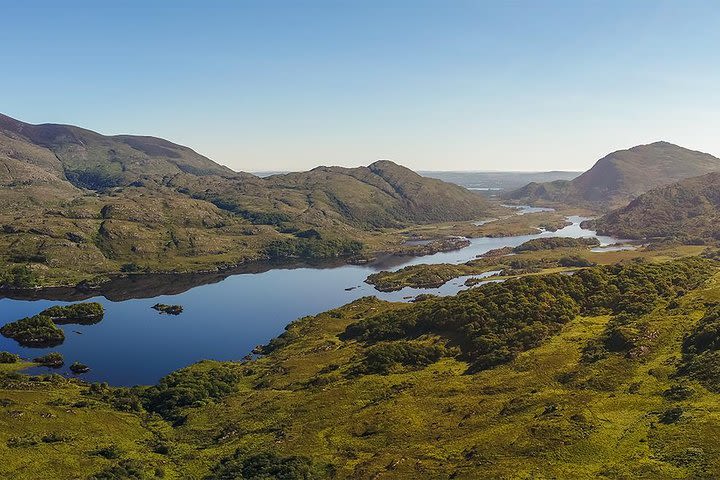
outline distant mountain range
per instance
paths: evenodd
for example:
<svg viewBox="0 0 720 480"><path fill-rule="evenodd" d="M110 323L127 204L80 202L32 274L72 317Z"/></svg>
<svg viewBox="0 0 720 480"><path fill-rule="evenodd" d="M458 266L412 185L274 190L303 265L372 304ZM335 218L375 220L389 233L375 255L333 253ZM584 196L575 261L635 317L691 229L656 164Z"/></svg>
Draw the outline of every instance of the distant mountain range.
<svg viewBox="0 0 720 480"><path fill-rule="evenodd" d="M577 205L600 210L606 210L622 206L648 190L684 179L720 170L720 159L706 153L691 150L666 142L657 142L614 152L597 161L593 167L573 180L560 180L547 183L531 183L519 189L504 195L504 199L522 203L553 203L569 205Z"/></svg>
<svg viewBox="0 0 720 480"><path fill-rule="evenodd" d="M531 182L537 183L561 180L572 180L583 172L567 171L525 172L495 171L419 171L420 175L458 184L471 190L481 192L488 196L496 196L502 192L517 189Z"/></svg>

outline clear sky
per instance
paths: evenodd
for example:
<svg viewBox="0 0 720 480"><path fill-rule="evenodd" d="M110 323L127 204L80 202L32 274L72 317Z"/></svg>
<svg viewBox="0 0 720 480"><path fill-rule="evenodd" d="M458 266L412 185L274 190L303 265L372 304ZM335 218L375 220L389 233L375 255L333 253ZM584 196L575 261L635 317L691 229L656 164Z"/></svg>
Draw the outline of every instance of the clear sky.
<svg viewBox="0 0 720 480"><path fill-rule="evenodd" d="M396 0L120 1L0 1L0 112L27 122L75 124L107 134L131 133L160 136L185 145L237 170L299 170L329 164L355 166L386 157L415 169L446 170L583 170L609 151L662 139L720 156L720 2L713 0L526 1Z"/></svg>

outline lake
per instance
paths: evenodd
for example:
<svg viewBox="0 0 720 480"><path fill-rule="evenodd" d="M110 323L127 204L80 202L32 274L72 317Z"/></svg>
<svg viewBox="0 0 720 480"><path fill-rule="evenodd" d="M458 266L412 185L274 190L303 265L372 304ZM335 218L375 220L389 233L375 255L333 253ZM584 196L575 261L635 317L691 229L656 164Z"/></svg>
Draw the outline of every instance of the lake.
<svg viewBox="0 0 720 480"><path fill-rule="evenodd" d="M368 275L377 271L425 263L463 263L495 248L516 246L532 238L547 237L593 237L595 232L580 228L581 217L567 217L572 224L558 231L511 237L471 239L471 245L460 250L421 257L388 256L368 265L337 265L321 267L267 268L248 269L253 273L198 275L158 275L130 278L119 282L104 295L62 292L41 293L48 298L89 299L103 304L106 311L104 319L96 325L62 325L67 338L61 346L47 349L21 347L13 340L0 336L0 349L20 354L23 358L32 358L55 350L65 355L66 366L54 372L68 374L67 367L75 360L89 365L92 370L81 377L89 381L104 381L114 385L152 384L168 373L203 359L240 360L258 344L264 344L282 332L286 325L297 318L335 308L363 296L374 295L385 300L408 301L407 297L423 293L451 295L464 288L465 277L453 280L438 289L407 289L383 294L364 282ZM44 299L24 300L0 298L1 324L36 314L47 307L68 302ZM177 316L159 314L150 307L156 303L181 304L185 311ZM603 246L620 242L611 237L597 236ZM36 366L31 373L46 373L51 370Z"/></svg>

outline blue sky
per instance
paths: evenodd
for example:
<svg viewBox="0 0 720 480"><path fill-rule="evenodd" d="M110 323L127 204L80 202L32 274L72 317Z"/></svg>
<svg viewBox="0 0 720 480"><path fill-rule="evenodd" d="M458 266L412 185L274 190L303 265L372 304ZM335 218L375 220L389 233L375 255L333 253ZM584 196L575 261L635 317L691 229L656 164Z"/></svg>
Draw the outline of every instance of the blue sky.
<svg viewBox="0 0 720 480"><path fill-rule="evenodd" d="M356 166L385 157L416 169L497 170L585 169L609 151L662 139L720 156L720 3L713 1L540 1L374 1L182 1L51 2L2 0L0 111L23 121L77 124L107 134L132 133L160 136L185 145L237 170L295 170L330 164Z"/></svg>

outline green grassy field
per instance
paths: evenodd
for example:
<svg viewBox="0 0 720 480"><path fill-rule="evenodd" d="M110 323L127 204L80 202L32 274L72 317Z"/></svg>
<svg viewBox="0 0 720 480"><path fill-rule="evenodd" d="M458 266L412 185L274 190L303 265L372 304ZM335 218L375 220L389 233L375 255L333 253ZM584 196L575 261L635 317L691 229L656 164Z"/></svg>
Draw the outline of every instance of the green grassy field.
<svg viewBox="0 0 720 480"><path fill-rule="evenodd" d="M358 370L375 344L346 337L346 327L366 319L422 307L363 298L341 308L295 321L259 360L240 363L199 362L155 389L112 389L54 376L30 377L13 373L27 364L2 365L0 372L0 477L23 479L50 478L287 478L407 479L548 478L717 478L720 474L717 434L720 403L707 386L677 372L682 359L682 342L711 305L720 301L720 274L677 297L660 297L647 312L632 317L631 324L647 334L634 337L635 348L623 350L606 349L588 361L588 347L605 341L613 330L613 312L576 316L531 348L519 352L508 362L470 374L451 332L420 332L411 342L425 347L442 346L448 354L427 365L393 365L385 375ZM257 476L237 476L241 470Z"/></svg>

